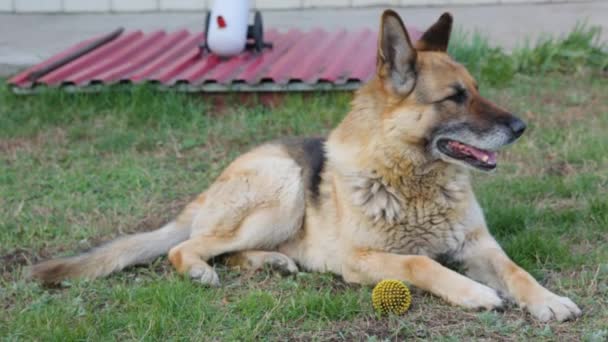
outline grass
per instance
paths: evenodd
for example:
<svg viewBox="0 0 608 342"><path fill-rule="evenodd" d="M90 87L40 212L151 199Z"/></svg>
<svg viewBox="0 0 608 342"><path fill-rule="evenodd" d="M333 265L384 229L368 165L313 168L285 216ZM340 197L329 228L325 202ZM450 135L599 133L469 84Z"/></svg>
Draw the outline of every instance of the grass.
<svg viewBox="0 0 608 342"><path fill-rule="evenodd" d="M472 33L461 31L456 32L449 49L450 54L466 66L479 81L494 86L506 86L512 81L516 74L531 75L540 75L552 72L558 72L566 74L577 73L585 71L605 72L608 65L608 58L607 47L601 40L601 27L588 25L581 21L566 36L557 38L547 35L541 37L534 43L526 41L509 54L504 49L491 45L486 36L479 32Z"/></svg>
<svg viewBox="0 0 608 342"><path fill-rule="evenodd" d="M310 135L328 132L348 110L349 94L288 95L275 105L264 105L261 98L250 105L213 105L204 97L155 92L146 86L123 92L78 95L49 91L33 97L12 96L6 86L0 89L0 301L0 335L3 340L292 340L472 340L567 340L604 341L608 336L608 100L608 78L601 76L602 63L585 68L586 58L569 60L553 59L549 68L523 67L525 48L504 56L481 39L460 44L466 48L451 52L478 75L483 94L524 117L530 128L519 142L500 154L500 169L493 175L475 175L475 187L491 229L512 258L535 275L545 285L560 294L572 297L586 312L577 322L539 324L515 306L503 313L472 312L453 307L415 289L412 309L403 317L376 317L371 307L371 288L347 284L330 274L300 274L285 279L269 271L243 274L218 266L224 287L217 289L202 288L173 272L165 257L148 266L133 268L101 280L68 282L64 288L47 289L21 279L21 266L54 255L68 255L124 233L156 228L171 218L215 177L232 158L262 141L285 135ZM505 77L501 67L491 60L507 62L513 72ZM556 40L540 51L550 50L564 40ZM596 46L584 41L576 49ZM236 96L225 103L240 102Z"/></svg>

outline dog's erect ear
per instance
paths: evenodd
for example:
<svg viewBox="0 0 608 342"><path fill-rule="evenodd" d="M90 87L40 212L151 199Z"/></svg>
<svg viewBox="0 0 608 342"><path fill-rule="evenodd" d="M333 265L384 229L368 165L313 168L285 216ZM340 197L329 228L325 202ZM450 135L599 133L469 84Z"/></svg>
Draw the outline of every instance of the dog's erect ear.
<svg viewBox="0 0 608 342"><path fill-rule="evenodd" d="M391 10L387 10L382 14L381 27L379 37L377 63L379 76L384 82L386 87L392 91L400 95L407 95L413 90L416 80L416 51L413 46L403 23L401 19L397 13Z"/></svg>
<svg viewBox="0 0 608 342"><path fill-rule="evenodd" d="M435 51L446 52L448 47L450 37L452 28L453 18L451 14L447 12L442 14L438 21L429 28L422 36L418 42L416 48L420 51Z"/></svg>

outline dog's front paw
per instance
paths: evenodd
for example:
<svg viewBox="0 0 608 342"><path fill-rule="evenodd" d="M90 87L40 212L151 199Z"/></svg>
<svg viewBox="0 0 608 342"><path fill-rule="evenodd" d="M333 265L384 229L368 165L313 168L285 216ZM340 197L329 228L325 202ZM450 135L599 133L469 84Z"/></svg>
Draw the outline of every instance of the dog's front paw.
<svg viewBox="0 0 608 342"><path fill-rule="evenodd" d="M495 290L487 286L476 283L458 298L454 298L455 303L470 309L483 310L497 310L503 307L504 303Z"/></svg>
<svg viewBox="0 0 608 342"><path fill-rule="evenodd" d="M540 297L541 298L535 298L532 303L526 305L527 308L532 315L537 319L544 322L554 319L560 322L576 318L582 314L582 312L574 302L568 298L559 296L545 289L544 290Z"/></svg>

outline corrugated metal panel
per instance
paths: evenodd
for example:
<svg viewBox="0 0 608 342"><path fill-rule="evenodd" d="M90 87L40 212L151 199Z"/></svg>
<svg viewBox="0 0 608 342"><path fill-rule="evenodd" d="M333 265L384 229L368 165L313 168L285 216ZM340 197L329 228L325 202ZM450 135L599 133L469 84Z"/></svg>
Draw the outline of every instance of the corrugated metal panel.
<svg viewBox="0 0 608 342"><path fill-rule="evenodd" d="M41 77L34 82L30 81L30 75L94 42L97 38L93 38L75 45L50 59L19 74L8 81L16 92L31 92L41 85L84 91L98 89L100 85L151 82L159 85L163 89L174 89L182 91L289 91L354 89L371 78L375 69L375 62L377 33L369 30L354 32L345 31L327 32L319 28L306 33L295 29L284 32L270 29L265 34L265 40L273 43L274 47L261 53L246 52L228 59L221 59L211 54L201 54L198 46L204 38L202 33L191 33L185 30L169 33L162 31L144 33L140 31L126 32L115 39ZM413 39L418 39L419 31L409 29Z"/></svg>

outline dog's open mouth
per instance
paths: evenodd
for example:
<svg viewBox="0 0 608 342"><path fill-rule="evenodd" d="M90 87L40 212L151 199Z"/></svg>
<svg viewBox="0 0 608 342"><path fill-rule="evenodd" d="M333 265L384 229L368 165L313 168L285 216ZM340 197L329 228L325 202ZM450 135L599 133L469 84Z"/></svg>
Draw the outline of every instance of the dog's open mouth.
<svg viewBox="0 0 608 342"><path fill-rule="evenodd" d="M476 168L484 170L491 170L495 168L497 160L496 157L496 152L485 150L450 139L440 139L437 144L439 151L451 158L462 161Z"/></svg>

